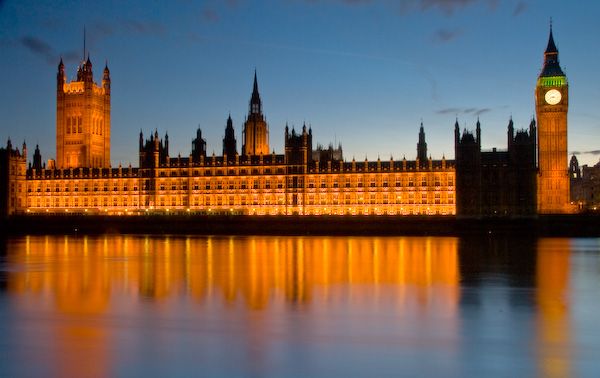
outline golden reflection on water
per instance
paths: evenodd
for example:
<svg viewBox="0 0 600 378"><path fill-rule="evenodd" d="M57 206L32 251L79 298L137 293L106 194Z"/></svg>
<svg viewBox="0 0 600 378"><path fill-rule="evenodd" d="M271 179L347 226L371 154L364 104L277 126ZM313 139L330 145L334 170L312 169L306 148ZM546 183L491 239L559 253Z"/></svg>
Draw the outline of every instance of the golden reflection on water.
<svg viewBox="0 0 600 378"><path fill-rule="evenodd" d="M538 329L538 349L541 375L547 377L563 377L574 376L570 364L569 353L572 349L570 343L569 295L570 239L539 239L538 245L536 283L537 287L538 319L537 323Z"/></svg>
<svg viewBox="0 0 600 378"><path fill-rule="evenodd" d="M88 237L31 237L11 244L6 260L9 266L19 267L8 272L7 290L16 300L16 305L22 313L39 314L43 332L48 332L55 345L43 355L39 353L28 356L35 364L44 365L44 357L52 361L50 376L110 376L119 332L119 313L134 313L133 318L144 317L143 301L156 304L152 311L178 311L178 298L188 298L199 307L206 303L211 306L220 301L226 307L219 310L225 316L229 306L235 313L241 304L245 311L259 313L271 311L278 315L247 316L245 331L240 337L247 338L253 347L249 351L250 361L265 361L269 342L265 336L272 326L269 319L286 315L285 310L272 309L282 305L309 305L316 301L316 307L365 308L381 305L387 309L391 301L391 311L427 314L445 314L446 323L440 326L455 334L459 286L457 238L409 238L251 237L165 238L124 236ZM27 327L19 337L34 340L39 332ZM323 315L313 315L312 324L316 325L323 321Z"/></svg>
<svg viewBox="0 0 600 378"><path fill-rule="evenodd" d="M149 303L165 311L177 307L182 298L197 306L214 306L219 313L242 310L256 315L286 306L339 307L343 310L378 306L400 317L411 313L427 327L450 338L450 349L459 348L461 332L469 333L468 324L459 311L461 290L458 238L364 237L148 237L126 236L82 237L31 237L14 240L7 250L7 292L15 298L15 305L42 316L58 317L50 331L57 344L51 357L65 362L52 364L59 370L49 375L74 376L90 373L100 376L112 374L109 368L118 332L109 317L121 313L140 313L142 304ZM535 313L536 339L531 347L536 358L538 375L559 377L572 375L569 294L570 240L542 239L537 242L535 263ZM256 347L250 350L253 360L261 360L261 347L265 342L264 332L271 327L269 317L249 316L247 336ZM24 337L36 337L35 330L24 330ZM430 314L443 314L443 320L432 318ZM280 309L277 316L289 314Z"/></svg>
<svg viewBox="0 0 600 378"><path fill-rule="evenodd" d="M102 313L109 305L111 294L116 290L135 296L158 300L183 295L203 300L207 295L219 294L227 303L242 298L250 309L261 309L268 305L274 293L282 293L288 302L310 302L313 290L318 287L328 296L330 286L340 284L358 285L369 284L376 289L380 285L413 286L417 291L420 304L426 307L431 300L429 288L434 285L441 285L449 291L443 302L446 310L453 310L457 303L459 277L456 238L339 238L321 237L275 238L270 237L226 238L162 238L119 236L97 238L81 237L27 237L23 244L12 247L7 262L21 265L25 269L9 274L8 289L12 292L48 293L54 300L57 309L65 313L80 314Z"/></svg>

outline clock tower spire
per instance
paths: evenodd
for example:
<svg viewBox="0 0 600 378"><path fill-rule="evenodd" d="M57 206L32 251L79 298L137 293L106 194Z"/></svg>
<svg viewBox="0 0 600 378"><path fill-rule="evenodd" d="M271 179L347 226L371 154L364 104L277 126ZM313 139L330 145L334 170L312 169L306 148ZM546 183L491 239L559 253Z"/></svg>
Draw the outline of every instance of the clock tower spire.
<svg viewBox="0 0 600 378"><path fill-rule="evenodd" d="M538 213L545 214L568 213L573 211L570 205L570 194L568 170L567 137L568 89L567 79L559 64L559 53L553 38L552 24L550 27L550 32L547 47L544 53L544 63L536 84L535 97L536 112L538 124Z"/></svg>

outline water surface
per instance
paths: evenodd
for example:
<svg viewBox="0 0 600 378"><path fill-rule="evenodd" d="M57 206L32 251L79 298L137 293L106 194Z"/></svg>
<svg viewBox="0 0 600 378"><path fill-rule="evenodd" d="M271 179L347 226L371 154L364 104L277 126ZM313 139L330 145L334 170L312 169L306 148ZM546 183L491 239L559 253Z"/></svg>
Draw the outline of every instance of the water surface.
<svg viewBox="0 0 600 378"><path fill-rule="evenodd" d="M599 239L547 239L404 237L245 237L33 236L3 240L0 258L0 376L325 376L587 376L600 377L600 247Z"/></svg>

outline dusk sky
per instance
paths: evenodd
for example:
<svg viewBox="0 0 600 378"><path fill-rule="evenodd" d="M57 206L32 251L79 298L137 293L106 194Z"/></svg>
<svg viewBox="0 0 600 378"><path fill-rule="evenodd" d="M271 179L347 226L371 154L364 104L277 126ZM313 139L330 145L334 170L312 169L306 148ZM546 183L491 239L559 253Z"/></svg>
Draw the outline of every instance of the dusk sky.
<svg viewBox="0 0 600 378"><path fill-rule="evenodd" d="M248 110L255 68L258 74L259 88L270 131L270 147L282 154L285 123L300 129L304 122L313 128L313 143L342 142L345 159L415 158L419 124L424 123L429 153L434 158L454 158L453 127L456 116L462 128L473 129L478 116L482 123L482 147L506 148L506 128L511 114L517 129L527 127L534 113L534 90L548 39L550 17L561 64L569 80L569 153L577 152L581 164L595 164L600 156L600 87L597 74L600 70L599 27L600 1L459 0L300 0L116 1L0 1L0 136L3 146L9 136L17 146L27 140L30 157L37 142L44 160L55 157L56 74L60 56L64 58L68 79L72 79L83 56L83 28L87 29L87 43L96 82L100 82L104 65L107 60L112 80L112 163L138 166L137 147L140 128L147 137L153 129L169 134L171 156L187 156L199 124L207 141L207 152L220 155L227 116L231 113L240 152L242 125Z"/></svg>

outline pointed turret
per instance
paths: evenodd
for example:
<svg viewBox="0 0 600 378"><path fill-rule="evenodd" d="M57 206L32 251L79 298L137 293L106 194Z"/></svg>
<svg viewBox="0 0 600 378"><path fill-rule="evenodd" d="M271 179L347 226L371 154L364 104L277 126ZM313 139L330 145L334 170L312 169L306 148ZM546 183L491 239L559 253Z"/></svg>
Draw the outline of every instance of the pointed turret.
<svg viewBox="0 0 600 378"><path fill-rule="evenodd" d="M192 142L192 160L195 162L200 162L201 157L206 157L206 140L202 138L202 132L200 126L198 126L196 134L196 138Z"/></svg>
<svg viewBox="0 0 600 378"><path fill-rule="evenodd" d="M550 24L550 30L549 39L547 47L545 51L545 54L558 54L558 50L556 47L553 36L552 29L552 24Z"/></svg>
<svg viewBox="0 0 600 378"><path fill-rule="evenodd" d="M42 159L41 154L39 149L39 145L36 144L36 147L34 151L33 160L33 164L32 168L37 170L41 170L42 168Z"/></svg>
<svg viewBox="0 0 600 378"><path fill-rule="evenodd" d="M456 118L454 126L455 145L455 149L458 144L459 144L460 138L460 129L458 121L458 119Z"/></svg>
<svg viewBox="0 0 600 378"><path fill-rule="evenodd" d="M87 59L83 62L82 63L78 71L78 80L76 81L83 81L88 83L92 83L93 81L93 77L92 64L88 53Z"/></svg>
<svg viewBox="0 0 600 378"><path fill-rule="evenodd" d="M102 85L105 90L106 94L110 94L110 88L111 84L110 73L107 62L106 61L105 67L103 71L103 74Z"/></svg>
<svg viewBox="0 0 600 378"><path fill-rule="evenodd" d="M514 135L514 125L512 117L512 115L509 120L508 126L507 129L507 142L508 150L510 151L512 147L514 140L515 140Z"/></svg>
<svg viewBox="0 0 600 378"><path fill-rule="evenodd" d="M565 75L560 66L558 57L559 53L553 38L552 24L551 23L548 44L544 53L544 65L540 77L546 77L565 76Z"/></svg>
<svg viewBox="0 0 600 378"><path fill-rule="evenodd" d="M427 161L427 144L425 140L425 134L424 130L423 123L421 122L417 147L417 158L420 162L422 164Z"/></svg>
<svg viewBox="0 0 600 378"><path fill-rule="evenodd" d="M168 132L165 132L165 140L164 147L167 157L169 154L169 141Z"/></svg>
<svg viewBox="0 0 600 378"><path fill-rule="evenodd" d="M262 112L262 104L259 93L258 88L257 78L257 74L256 69L254 75L253 90L250 102L250 114L261 114Z"/></svg>
<svg viewBox="0 0 600 378"><path fill-rule="evenodd" d="M62 56L58 65L57 80L57 90L59 91L63 91L65 82L66 82L65 67L62 58Z"/></svg>
<svg viewBox="0 0 600 378"><path fill-rule="evenodd" d="M237 154L237 143L235 138L235 134L232 120L231 115L229 115L226 123L225 134L223 141L223 155L227 155L229 161L234 161L231 159L235 159L235 155Z"/></svg>
<svg viewBox="0 0 600 378"><path fill-rule="evenodd" d="M529 128L530 136L534 136L534 135L536 131L536 123L535 118L532 118L530 123Z"/></svg>

